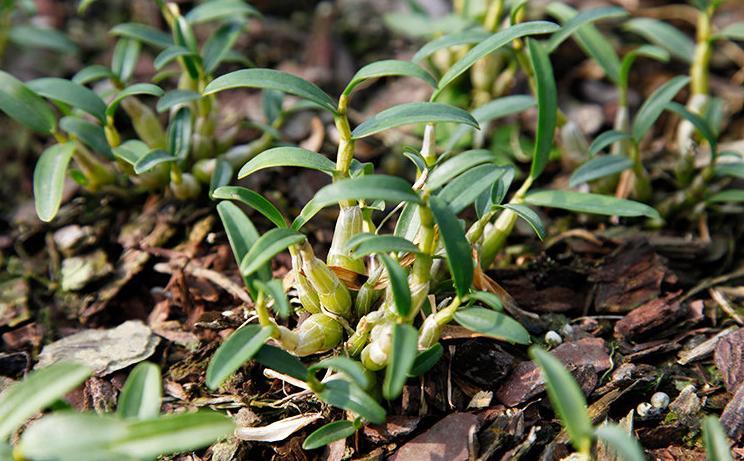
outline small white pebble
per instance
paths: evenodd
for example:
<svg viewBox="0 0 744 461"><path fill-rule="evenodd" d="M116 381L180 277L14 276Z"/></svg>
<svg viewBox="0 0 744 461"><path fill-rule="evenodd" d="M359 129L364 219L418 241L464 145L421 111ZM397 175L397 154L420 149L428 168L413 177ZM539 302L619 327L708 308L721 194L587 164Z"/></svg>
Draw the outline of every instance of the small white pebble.
<svg viewBox="0 0 744 461"><path fill-rule="evenodd" d="M552 348L557 346L561 344L562 343L562 339L560 335L556 332L553 330L549 330L545 335L544 340L547 345Z"/></svg>
<svg viewBox="0 0 744 461"><path fill-rule="evenodd" d="M646 417L652 414L652 408L653 408L651 404L647 402L642 402L637 406L636 410L637 414L641 417Z"/></svg>
<svg viewBox="0 0 744 461"><path fill-rule="evenodd" d="M567 323L561 327L560 332L564 337L568 337L573 335L574 334L574 330L573 326Z"/></svg>
<svg viewBox="0 0 744 461"><path fill-rule="evenodd" d="M662 392L657 392L651 396L650 402L653 407L657 409L663 409L667 408L670 402L670 397L666 393Z"/></svg>

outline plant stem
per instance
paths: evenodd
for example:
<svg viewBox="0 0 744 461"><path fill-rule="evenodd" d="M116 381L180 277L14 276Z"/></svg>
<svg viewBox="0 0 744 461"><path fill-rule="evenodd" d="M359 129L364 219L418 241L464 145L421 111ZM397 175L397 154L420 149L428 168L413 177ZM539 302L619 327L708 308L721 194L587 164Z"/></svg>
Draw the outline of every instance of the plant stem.
<svg viewBox="0 0 744 461"><path fill-rule="evenodd" d="M456 312L460 305L461 301L459 297L455 297L448 306L434 314L426 318L420 329L418 344L418 348L424 350L429 348L439 341L442 328L452 321Z"/></svg>
<svg viewBox="0 0 744 461"><path fill-rule="evenodd" d="M480 255L481 267L485 270L490 266L498 253L503 247L516 222L518 216L511 210L505 209L499 216L490 231L486 236L480 251ZM520 188L514 195L509 203L512 204L518 204L522 203L527 192L535 179L529 175Z"/></svg>
<svg viewBox="0 0 744 461"><path fill-rule="evenodd" d="M633 142L630 145L630 158L633 163L633 172L635 177L634 192L635 198L642 201L648 200L652 194L652 190L648 174L641 160L640 151L638 144L639 143Z"/></svg>

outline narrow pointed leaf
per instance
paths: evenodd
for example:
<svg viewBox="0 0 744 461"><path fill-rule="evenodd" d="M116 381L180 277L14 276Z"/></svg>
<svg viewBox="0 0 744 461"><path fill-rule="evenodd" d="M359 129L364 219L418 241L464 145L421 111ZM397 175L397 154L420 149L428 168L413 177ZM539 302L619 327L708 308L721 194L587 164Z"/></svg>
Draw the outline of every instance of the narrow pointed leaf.
<svg viewBox="0 0 744 461"><path fill-rule="evenodd" d="M471 169L476 166L486 163L494 162L496 159L495 155L490 151L485 149L477 149L463 152L444 162L434 168L429 175L426 183L431 190L435 190L443 186L459 175Z"/></svg>
<svg viewBox="0 0 744 461"><path fill-rule="evenodd" d="M713 203L733 203L744 202L744 189L732 189L719 192L713 195L706 199L706 202Z"/></svg>
<svg viewBox="0 0 744 461"><path fill-rule="evenodd" d="M522 112L536 105L535 99L529 95L512 95L498 98L475 109L471 113L480 126L479 132L486 129L488 123L494 120L514 114ZM474 129L467 126L460 126L454 132L447 142L445 149L447 151L453 150L463 136Z"/></svg>
<svg viewBox="0 0 744 461"><path fill-rule="evenodd" d="M496 311L503 311L503 305L501 299L496 295L492 293L484 291L473 291L469 296L469 298L479 301L492 309Z"/></svg>
<svg viewBox="0 0 744 461"><path fill-rule="evenodd" d="M713 36L714 39L726 39L731 40L744 41L744 22L736 22L725 27Z"/></svg>
<svg viewBox="0 0 744 461"><path fill-rule="evenodd" d="M313 450L327 445L333 442L347 438L356 433L356 427L352 421L344 420L339 420L325 425L316 430L312 433L303 441L302 448L305 450Z"/></svg>
<svg viewBox="0 0 744 461"><path fill-rule="evenodd" d="M287 223L281 212L268 200L261 195L249 189L238 186L224 186L215 190L212 195L215 199L235 200L247 205L260 213L278 227L283 228L287 228Z"/></svg>
<svg viewBox="0 0 744 461"><path fill-rule="evenodd" d="M312 102L334 113L336 112L336 104L331 97L314 84L294 75L279 71L268 69L243 69L226 74L217 78L208 84L203 93L207 95L234 88L250 88L271 89L294 95Z"/></svg>
<svg viewBox="0 0 744 461"><path fill-rule="evenodd" d="M413 365L417 356L417 350L418 332L413 326L406 324L396 324L393 331L392 348L390 356L390 362L385 371L385 376L382 389L383 397L388 400L393 400L399 397L408 378Z"/></svg>
<svg viewBox="0 0 744 461"><path fill-rule="evenodd" d="M237 330L222 343L213 356L208 365L206 375L206 384L211 389L216 389L246 362L251 359L271 336L271 328L253 324L249 324Z"/></svg>
<svg viewBox="0 0 744 461"><path fill-rule="evenodd" d="M385 410L371 397L354 384L343 380L336 379L328 381L324 384L324 388L318 393L318 397L329 405L350 411L362 417L371 423L376 424L382 424L385 420Z"/></svg>
<svg viewBox="0 0 744 461"><path fill-rule="evenodd" d="M369 237L362 240L354 237L348 242L348 248L351 249L351 255L355 258L359 258L376 253L389 253L393 252L404 253L417 253L420 249L410 241L404 238L392 235L359 234L355 237Z"/></svg>
<svg viewBox="0 0 744 461"><path fill-rule="evenodd" d="M543 45L536 41L529 38L528 45L530 60L536 80L538 112L537 129L530 176L536 179L542 172L549 159L549 154L552 147L555 129L557 122L557 91L552 66Z"/></svg>
<svg viewBox="0 0 744 461"><path fill-rule="evenodd" d="M506 168L496 166L492 164L486 164L477 166L457 177L447 184L437 195L437 197L447 202L450 208L455 214L459 213L471 204L485 191L491 188L499 179L503 175L507 172Z"/></svg>
<svg viewBox="0 0 744 461"><path fill-rule="evenodd" d="M9 40L15 44L21 47L41 48L67 54L75 54L79 52L78 46L64 33L56 29L49 27L41 27L33 25L23 24L20 24L11 26L8 35Z"/></svg>
<svg viewBox="0 0 744 461"><path fill-rule="evenodd" d="M149 152L134 164L134 172L137 174L141 174L146 172L163 163L174 162L178 159L162 149L156 149Z"/></svg>
<svg viewBox="0 0 744 461"><path fill-rule="evenodd" d="M404 318L408 316L410 312L412 302L410 289L408 283L408 273L398 262L386 253L380 253L379 256L388 274L389 282L393 297L393 306L395 311L399 316Z"/></svg>
<svg viewBox="0 0 744 461"><path fill-rule="evenodd" d="M710 125L703 117L690 111L684 106L675 102L670 102L665 105L665 109L672 111L692 123L709 144L712 152L712 158L711 162L715 162L717 155L717 137Z"/></svg>
<svg viewBox="0 0 744 461"><path fill-rule="evenodd" d="M491 34L484 30L467 30L465 31L452 33L438 38L428 43L416 52L412 59L413 62L419 62L430 56L439 50L460 45L469 45L479 43L490 37Z"/></svg>
<svg viewBox="0 0 744 461"><path fill-rule="evenodd" d="M180 107L172 118L168 127L167 138L168 150L172 156L176 157L180 161L187 158L190 150L193 130L193 121L191 109L188 107Z"/></svg>
<svg viewBox="0 0 744 461"><path fill-rule="evenodd" d="M744 162L733 162L731 163L720 163L716 164L714 172L718 176L726 176L739 178L744 180Z"/></svg>
<svg viewBox="0 0 744 461"><path fill-rule="evenodd" d="M209 192L209 197L213 198L214 191L230 184L234 176L234 171L232 165L227 161L219 157L215 161L215 165L210 179Z"/></svg>
<svg viewBox="0 0 744 461"><path fill-rule="evenodd" d="M553 32L559 29L559 26L551 22L543 21L533 21L519 24L509 27L492 35L475 46L450 68L442 77L439 82L436 90L431 99L433 100L451 83L458 77L470 68L476 62L485 56L510 43L515 39L529 35L543 34Z"/></svg>
<svg viewBox="0 0 744 461"><path fill-rule="evenodd" d="M274 301L272 307L279 317L285 319L289 316L290 310L289 301L285 292L284 291L281 280L273 279L271 281L265 282L258 280L256 281L256 285L266 293L269 294Z"/></svg>
<svg viewBox="0 0 744 461"><path fill-rule="evenodd" d="M560 418L574 447L581 452L587 452L591 445L593 429L588 413L585 397L576 382L560 361L549 353L537 347L532 347L529 352L531 357L541 370L549 397L553 407Z"/></svg>
<svg viewBox="0 0 744 461"><path fill-rule="evenodd" d="M352 131L352 139L358 139L378 133L385 130L406 125L425 123L459 123L478 128L478 124L469 113L461 109L447 104L428 102L413 102L395 106L385 110L364 121Z"/></svg>
<svg viewBox="0 0 744 461"><path fill-rule="evenodd" d="M110 33L116 36L129 38L160 48L166 48L172 46L173 42L170 36L164 32L146 24L136 23L123 23L117 25L111 29Z"/></svg>
<svg viewBox="0 0 744 461"><path fill-rule="evenodd" d="M27 83L28 87L39 95L53 100L61 102L80 109L92 115L101 121L105 121L105 115L106 105L101 98L89 89L79 84L72 81L59 78L40 78Z"/></svg>
<svg viewBox="0 0 744 461"><path fill-rule="evenodd" d="M472 249L456 216L444 201L437 197L430 197L429 203L435 221L439 228L440 235L443 241L447 257L447 261L453 280L457 296L462 298L468 293L473 281L473 264Z"/></svg>
<svg viewBox="0 0 744 461"><path fill-rule="evenodd" d="M586 162L574 171L569 180L569 187L576 187L581 184L586 183L601 178L619 173L632 167L633 163L629 158L621 154L614 155L605 155L595 157Z"/></svg>
<svg viewBox="0 0 744 461"><path fill-rule="evenodd" d="M409 372L409 377L415 377L423 375L429 371L441 358L443 354L443 348L441 343L435 343L434 345L419 353L416 357Z"/></svg>
<svg viewBox="0 0 744 461"><path fill-rule="evenodd" d="M42 221L48 222L52 220L59 210L62 198L65 174L75 150L75 145L72 141L62 144L56 144L46 149L35 165L33 185L35 205L37 214Z"/></svg>
<svg viewBox="0 0 744 461"><path fill-rule="evenodd" d="M532 205L563 209L576 212L613 216L622 216L627 217L644 216L654 219L661 217L654 208L639 202L604 195L569 191L545 190L529 193L525 198L525 203Z"/></svg>
<svg viewBox="0 0 744 461"><path fill-rule="evenodd" d="M262 169L285 166L305 168L320 171L331 174L335 171L336 167L335 163L323 155L300 147L282 146L264 151L243 165L238 174L239 179L244 178Z"/></svg>
<svg viewBox="0 0 744 461"><path fill-rule="evenodd" d="M308 371L313 373L323 369L328 369L345 374L355 382L361 389L367 389L372 384L364 368L360 362L341 356L337 356L324 359L308 368Z"/></svg>
<svg viewBox="0 0 744 461"><path fill-rule="evenodd" d="M609 130L599 135L592 143L589 148L589 153L592 157L608 146L616 142L627 139L631 138L630 134L624 132L613 130Z"/></svg>
<svg viewBox="0 0 744 461"><path fill-rule="evenodd" d="M611 7L600 7L587 10L581 12L562 25L561 29L551 36L546 45L546 49L551 54L560 44L574 33L582 26L605 19L623 17L627 16L628 12L622 8L609 6Z"/></svg>
<svg viewBox="0 0 744 461"><path fill-rule="evenodd" d="M84 381L91 375L91 370L85 365L69 362L58 362L35 371L28 375L23 381L13 384L0 393L0 440L5 440L29 418L61 398Z"/></svg>
<svg viewBox="0 0 744 461"><path fill-rule="evenodd" d="M625 29L641 36L653 44L667 50L671 55L684 62L691 63L694 53L695 46L694 42L683 33L669 24L652 18L637 17L627 21L624 25Z"/></svg>
<svg viewBox="0 0 744 461"><path fill-rule="evenodd" d="M258 362L265 366L281 373L286 374L299 380L304 381L308 380L308 370L305 366L296 356L292 355L277 347L265 344L253 358Z"/></svg>
<svg viewBox="0 0 744 461"><path fill-rule="evenodd" d="M237 17L254 16L261 16L260 12L245 2L240 0L213 0L202 3L187 13L185 17L190 23L195 24L216 20L233 19Z"/></svg>
<svg viewBox="0 0 744 461"><path fill-rule="evenodd" d="M111 150L116 159L120 160L133 167L136 163L151 151L150 146L139 140L129 140L116 147Z"/></svg>
<svg viewBox="0 0 744 461"><path fill-rule="evenodd" d="M217 205L217 210L219 214L229 241L236 262L238 266L250 249L259 238L259 234L251 221L233 202L223 201ZM258 294L257 289L252 282L257 279L266 280L271 279L271 274L269 266L265 265L254 274L243 279L252 299L255 299Z"/></svg>
<svg viewBox="0 0 744 461"><path fill-rule="evenodd" d="M164 94L158 101L156 108L158 112L164 112L178 105L185 104L201 99L202 95L200 93L190 90L171 90Z"/></svg>
<svg viewBox="0 0 744 461"><path fill-rule="evenodd" d="M113 73L118 80L124 82L130 80L140 56L141 48L141 42L137 40L123 37L117 41L114 50L111 61L111 68Z"/></svg>
<svg viewBox="0 0 744 461"><path fill-rule="evenodd" d="M620 70L620 83L627 86L629 78L630 70L633 64L638 57L647 57L662 62L668 62L670 58L670 54L662 48L651 45L643 45L627 53L623 58Z"/></svg>
<svg viewBox="0 0 744 461"><path fill-rule="evenodd" d="M54 413L34 422L24 431L18 449L23 455L24 459L44 460L83 461L114 461L122 459L122 455L111 452L108 445L127 436L128 430L126 421L110 416L104 416L88 413L76 413L67 411Z"/></svg>
<svg viewBox="0 0 744 461"><path fill-rule="evenodd" d="M604 442L611 447L614 452L624 461L645 461L643 450L638 441L634 437L619 426L606 424L595 429L595 436L600 440Z"/></svg>
<svg viewBox="0 0 744 461"><path fill-rule="evenodd" d="M404 76L417 78L427 83L432 87L436 87L437 82L428 72L416 64L408 61L392 60L384 60L371 63L363 67L354 75L342 93L347 96L352 93L357 86L367 80L391 76Z"/></svg>
<svg viewBox="0 0 744 461"><path fill-rule="evenodd" d="M633 137L638 143L651 128L663 111L668 103L672 101L679 91L687 85L690 80L688 76L677 76L668 81L655 90L646 100L637 113L634 119L632 129Z"/></svg>
<svg viewBox="0 0 744 461"><path fill-rule="evenodd" d="M702 427L703 439L708 461L733 461L731 453L730 443L727 438L723 427L720 422L715 416L709 415L704 418Z"/></svg>
<svg viewBox="0 0 744 461"><path fill-rule="evenodd" d="M13 76L1 70L0 71L0 110L10 117L33 131L44 134L49 134L54 130L56 122L55 116L48 104L42 98Z"/></svg>
<svg viewBox="0 0 744 461"><path fill-rule="evenodd" d="M162 394L162 385L160 371L158 366L152 363L146 362L141 362L130 373L120 393L117 404L117 415L122 418L139 420L157 417L160 413Z"/></svg>
<svg viewBox="0 0 744 461"><path fill-rule="evenodd" d="M324 187L318 191L312 201L316 207L320 208L344 201L351 200L364 200L368 201L381 200L388 202L408 202L421 203L420 197L413 190L408 182L401 178L384 175L369 175L339 181Z"/></svg>
<svg viewBox="0 0 744 461"><path fill-rule="evenodd" d="M454 317L455 321L464 327L478 333L497 339L518 344L530 344L529 332L518 322L512 318L500 312L489 309L478 307L472 307L457 311Z"/></svg>
<svg viewBox="0 0 744 461"><path fill-rule="evenodd" d="M193 57L197 55L195 52L182 46L173 45L163 50L154 60L153 64L156 70L162 70L162 68L181 57L188 56Z"/></svg>
<svg viewBox="0 0 744 461"><path fill-rule="evenodd" d="M110 79L114 77L114 75L108 67L101 65L91 65L82 69L73 76L72 81L81 85L84 85L96 81L106 79Z"/></svg>
<svg viewBox="0 0 744 461"><path fill-rule="evenodd" d="M73 116L68 116L61 119L59 123L60 128L78 139L84 144L90 148L95 152L109 159L113 159L113 153L106 139L103 127L79 117Z"/></svg>
<svg viewBox="0 0 744 461"><path fill-rule="evenodd" d="M543 240L547 234L546 230L539 216L531 209L525 205L515 204L504 204L503 208L511 210L528 223L540 240Z"/></svg>
<svg viewBox="0 0 744 461"><path fill-rule="evenodd" d="M112 116L115 112L122 100L128 97L138 95L149 95L159 97L164 96L164 91L157 86L149 83L138 83L127 87L118 93L116 97L110 102L106 110L106 116Z"/></svg>
<svg viewBox="0 0 744 461"><path fill-rule="evenodd" d="M244 28L244 24L239 21L232 21L220 27L208 40L203 47L201 55L206 73L210 74L214 72L226 56Z"/></svg>
<svg viewBox="0 0 744 461"><path fill-rule="evenodd" d="M279 253L285 250L290 246L300 243L307 238L302 234L289 228L275 228L262 235L242 260L240 264L241 275L248 276L252 274Z"/></svg>

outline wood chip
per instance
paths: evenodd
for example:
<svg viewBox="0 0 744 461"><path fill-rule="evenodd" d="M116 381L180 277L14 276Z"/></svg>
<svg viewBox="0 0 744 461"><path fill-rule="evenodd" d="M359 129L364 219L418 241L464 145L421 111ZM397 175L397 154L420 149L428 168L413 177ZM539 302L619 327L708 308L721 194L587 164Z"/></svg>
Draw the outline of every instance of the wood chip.
<svg viewBox="0 0 744 461"><path fill-rule="evenodd" d="M734 393L744 382L744 328L740 328L734 332L724 336L717 343L715 347L714 360L717 367L723 378L724 384L729 392Z"/></svg>
<svg viewBox="0 0 744 461"><path fill-rule="evenodd" d="M678 298L679 293L673 293L665 297L654 299L633 310L622 319L615 324L615 335L621 338L630 339L638 339L660 330L674 323L686 315L686 306L681 303Z"/></svg>

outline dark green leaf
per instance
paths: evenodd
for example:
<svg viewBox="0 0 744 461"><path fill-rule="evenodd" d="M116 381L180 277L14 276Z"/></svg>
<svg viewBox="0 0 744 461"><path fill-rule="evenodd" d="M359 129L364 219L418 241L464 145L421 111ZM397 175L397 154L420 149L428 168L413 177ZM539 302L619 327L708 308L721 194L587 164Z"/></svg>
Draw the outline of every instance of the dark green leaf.
<svg viewBox="0 0 744 461"><path fill-rule="evenodd" d="M70 161L75 151L75 144L71 142L56 144L46 149L35 165L33 180L35 205L37 214L42 221L48 222L52 220L57 213L61 204L65 175Z"/></svg>
<svg viewBox="0 0 744 461"><path fill-rule="evenodd" d="M401 393L417 356L417 350L418 332L413 326L406 324L395 324L393 332L392 347L390 357L390 362L385 371L385 376L382 388L383 397L388 400L396 399Z"/></svg>
<svg viewBox="0 0 744 461"><path fill-rule="evenodd" d="M140 140L129 140L112 149L114 157L133 167L137 162L151 151L150 147Z"/></svg>
<svg viewBox="0 0 744 461"><path fill-rule="evenodd" d="M52 132L55 128L55 115L45 101L21 82L11 75L1 70L0 71L0 110L13 119L30 129L39 133L48 134Z"/></svg>
<svg viewBox="0 0 744 461"><path fill-rule="evenodd" d="M193 57L198 55L191 50L182 46L173 45L163 50L153 61L153 64L156 70L160 70L167 65L181 57L188 56Z"/></svg>
<svg viewBox="0 0 744 461"><path fill-rule="evenodd" d="M109 159L114 159L113 154L104 133L103 127L79 117L69 116L61 119L59 123L60 128L76 138L93 150Z"/></svg>
<svg viewBox="0 0 744 461"><path fill-rule="evenodd" d="M613 451L624 461L645 461L645 457L642 448L636 439L622 428L616 425L605 424L596 428L594 432L596 437L610 446Z"/></svg>
<svg viewBox="0 0 744 461"><path fill-rule="evenodd" d="M628 12L622 8L609 6L610 7L601 7L585 10L581 12L562 25L561 29L551 36L545 45L548 53L552 53L559 45L581 27L587 24L604 19L623 17L627 16Z"/></svg>
<svg viewBox="0 0 744 461"><path fill-rule="evenodd" d="M504 117L521 112L535 106L536 102L532 96L526 95L512 95L498 98L477 108L471 112L472 116L476 119L482 130L486 129L488 123L496 119ZM447 151L451 151L468 131L473 129L467 126L460 126L454 132L447 142L445 149Z"/></svg>
<svg viewBox="0 0 744 461"><path fill-rule="evenodd" d="M492 164L486 164L477 166L457 177L448 183L437 195L437 197L447 202L451 210L456 214L460 212L475 201L483 192L491 188L499 179L503 175L507 172L506 168L496 166Z"/></svg>
<svg viewBox="0 0 744 461"><path fill-rule="evenodd" d="M447 257L447 261L453 280L458 298L462 298L468 293L473 281L473 265L472 249L456 216L444 201L437 197L430 197L429 204L435 221L439 228L440 235L443 241Z"/></svg>
<svg viewBox="0 0 744 461"><path fill-rule="evenodd" d="M201 94L191 90L171 90L164 94L159 100L156 107L158 112L164 112L178 105L185 104L201 99Z"/></svg>
<svg viewBox="0 0 744 461"><path fill-rule="evenodd" d="M651 45L643 45L627 53L623 58L619 75L619 81L622 86L627 86L628 84L630 70L633 64L638 57L646 57L654 59L661 62L666 62L669 60L670 56L668 52L662 48Z"/></svg>
<svg viewBox="0 0 744 461"><path fill-rule="evenodd" d="M595 155L606 147L616 142L627 139L631 138L630 134L624 132L613 130L609 130L599 135L592 143L589 148L589 153L591 156Z"/></svg>
<svg viewBox="0 0 744 461"><path fill-rule="evenodd" d="M456 311L454 317L455 321L464 327L478 333L494 338L517 344L530 344L529 332L518 322L512 318L500 312L489 309L478 307L472 307Z"/></svg>
<svg viewBox="0 0 744 461"><path fill-rule="evenodd" d="M498 311L503 311L503 305L501 299L496 295L492 293L484 291L473 291L469 296L469 298L480 302L486 305L492 309Z"/></svg>
<svg viewBox="0 0 744 461"><path fill-rule="evenodd" d="M385 420L385 410L371 397L354 384L345 380L335 379L325 383L323 389L318 393L318 397L323 401L332 406L350 411L364 418L372 424L382 424Z"/></svg>
<svg viewBox="0 0 744 461"><path fill-rule="evenodd" d="M385 110L364 121L352 131L352 139L358 139L378 133L385 130L411 124L448 122L465 124L477 128L478 124L469 113L461 109L447 104L428 102L413 102L397 105Z"/></svg>
<svg viewBox="0 0 744 461"><path fill-rule="evenodd" d="M718 32L714 34L713 39L726 39L731 40L744 41L744 22L737 22L728 25Z"/></svg>
<svg viewBox="0 0 744 461"><path fill-rule="evenodd" d="M616 197L597 194L552 190L545 190L529 193L525 198L525 202L531 205L563 209L571 211L602 215L631 217L638 216L645 216L656 220L660 217L657 211L648 205L630 200L616 198Z"/></svg>
<svg viewBox="0 0 744 461"><path fill-rule="evenodd" d="M244 28L244 23L237 21L232 21L220 27L208 40L202 48L202 58L204 67L207 74L214 72L223 60L233 45Z"/></svg>
<svg viewBox="0 0 744 461"><path fill-rule="evenodd" d="M713 130L705 119L699 115L690 111L684 106L675 102L670 102L665 105L665 109L669 110L676 113L691 123L709 143L711 149L712 157L711 162L715 162L717 155L717 137Z"/></svg>
<svg viewBox="0 0 744 461"><path fill-rule="evenodd" d="M145 362L141 362L131 371L122 389L118 399L117 408L117 415L122 418L139 420L157 417L160 413L160 409L162 396L162 387L160 371L159 367L153 363Z"/></svg>
<svg viewBox="0 0 744 461"><path fill-rule="evenodd" d="M53 100L61 102L80 109L92 115L102 122L105 122L105 116L106 104L93 91L79 84L72 81L59 78L43 78L27 82L27 87L39 95Z"/></svg>
<svg viewBox="0 0 744 461"><path fill-rule="evenodd" d="M86 67L76 73L72 80L74 82L82 85L104 79L110 79L114 77L114 75L110 69L102 65L93 65Z"/></svg>
<svg viewBox="0 0 744 461"><path fill-rule="evenodd" d="M413 56L412 61L419 62L435 53L436 51L447 48L460 45L468 45L480 43L490 37L491 34L484 30L464 30L466 31L452 33L438 38L426 44Z"/></svg>
<svg viewBox="0 0 744 461"><path fill-rule="evenodd" d="M547 53L542 45L537 41L528 39L528 45L530 60L536 80L538 113L536 137L530 174L531 178L537 178L542 172L548 161L553 142L554 134L557 121L557 92L551 64Z"/></svg>
<svg viewBox="0 0 744 461"><path fill-rule="evenodd" d="M624 24L624 28L641 36L653 44L666 50L673 56L687 63L691 63L694 54L695 46L694 42L689 38L685 34L669 24L655 19L642 17L638 17L630 20Z"/></svg>
<svg viewBox="0 0 744 461"><path fill-rule="evenodd" d="M219 77L208 84L203 93L207 95L234 88L250 88L271 89L294 95L312 102L334 113L336 112L336 104L333 99L314 84L294 75L279 71L268 69L242 69Z"/></svg>
<svg viewBox="0 0 744 461"><path fill-rule="evenodd" d="M688 84L690 78L686 76L676 76L659 87L651 94L638 111L634 119L632 130L633 137L638 143L653 125L665 108L668 103L675 97L678 92Z"/></svg>
<svg viewBox="0 0 744 461"><path fill-rule="evenodd" d="M488 38L480 42L467 53L448 70L442 77L431 99L434 100L449 84L466 71L476 62L485 56L510 43L515 39L529 35L550 33L559 29L559 26L553 23L545 21L533 21L515 25L502 30L492 35Z"/></svg>
<svg viewBox="0 0 744 461"><path fill-rule="evenodd" d="M458 154L437 166L432 170L427 179L427 185L431 190L435 190L443 186L459 175L469 170L475 166L496 161L496 157L491 151L483 149L477 149L475 150L469 150Z"/></svg>
<svg viewBox="0 0 744 461"><path fill-rule="evenodd" d="M719 192L713 195L705 200L710 203L744 202L744 189L731 189Z"/></svg>
<svg viewBox="0 0 744 461"><path fill-rule="evenodd" d="M344 439L352 435L356 432L356 427L352 421L344 420L339 420L325 425L316 430L307 437L302 444L302 448L306 450L313 450L327 445L333 442Z"/></svg>
<svg viewBox="0 0 744 461"><path fill-rule="evenodd" d="M276 255L291 246L304 241L306 237L302 234L291 229L285 228L275 228L262 235L242 260L240 264L241 275L248 276L255 272Z"/></svg>
<svg viewBox="0 0 744 461"><path fill-rule="evenodd" d="M574 171L569 180L569 187L576 187L581 184L586 183L601 178L619 173L633 166L633 162L627 157L621 154L615 155L605 155L595 157L586 162Z"/></svg>
<svg viewBox="0 0 744 461"><path fill-rule="evenodd" d="M35 371L28 375L25 379L6 388L0 395L0 440L4 441L29 418L61 398L84 381L90 376L91 370L85 365L69 362L58 362Z"/></svg>
<svg viewBox="0 0 744 461"><path fill-rule="evenodd" d="M127 81L132 75L140 55L141 47L141 42L133 39L122 38L118 40L113 52L111 68L113 73L119 81Z"/></svg>
<svg viewBox="0 0 744 461"><path fill-rule="evenodd" d="M269 294L274 301L272 307L279 317L285 319L289 316L290 310L289 301L285 292L284 291L281 280L273 279L271 281L265 282L258 280L256 281L256 285L266 293Z"/></svg>
<svg viewBox="0 0 744 461"><path fill-rule="evenodd" d="M705 448L708 461L734 461L731 452L730 443L727 438L725 431L719 420L714 415L709 415L704 418L702 426L703 437L703 441Z"/></svg>
<svg viewBox="0 0 744 461"><path fill-rule="evenodd" d="M393 60L384 60L371 63L361 68L353 77L342 93L349 96L355 88L366 80L390 76L404 76L417 78L422 80L431 86L436 87L437 82L426 70L415 64L407 61Z"/></svg>
<svg viewBox="0 0 744 461"><path fill-rule="evenodd" d="M351 256L356 259L376 253L389 253L393 252L408 253L417 253L419 250L417 246L408 240L404 238L392 235L358 234L349 241L347 246L351 251ZM369 238L359 239L359 237L364 237L369 235Z"/></svg>
<svg viewBox="0 0 744 461"><path fill-rule="evenodd" d="M234 19L237 17L254 16L261 16L258 10L241 0L213 0L206 1L193 9L185 16L188 21L193 24L217 20Z"/></svg>
<svg viewBox="0 0 744 461"><path fill-rule="evenodd" d="M48 27L39 27L32 25L17 25L10 28L8 39L17 45L23 47L41 48L55 51L67 54L75 54L79 52L78 46L66 35L58 30Z"/></svg>
<svg viewBox="0 0 744 461"><path fill-rule="evenodd" d="M210 180L209 197L213 198L214 191L221 187L229 185L232 180L234 173L232 165L227 161L220 157L215 160L214 168Z"/></svg>
<svg viewBox="0 0 744 461"><path fill-rule="evenodd" d="M348 358L339 356L324 359L308 368L309 372L315 373L319 370L324 369L330 369L344 374L353 380L360 388L365 389L369 388L372 384L365 369L360 362L352 360Z"/></svg>
<svg viewBox="0 0 744 461"><path fill-rule="evenodd" d="M134 165L134 172L137 174L141 174L146 172L163 163L174 162L178 159L162 149L155 149L150 151L138 160Z"/></svg>
<svg viewBox="0 0 744 461"><path fill-rule="evenodd" d="M438 342L432 346L425 350L419 353L416 357L409 373L409 376L414 377L423 375L429 371L441 358L443 354L443 346Z"/></svg>
<svg viewBox="0 0 744 461"><path fill-rule="evenodd" d="M155 85L147 83L137 83L125 88L117 94L115 98L110 102L106 110L106 116L113 116L121 101L128 97L138 95L149 95L159 97L165 95L162 89Z"/></svg>
<svg viewBox="0 0 744 461"><path fill-rule="evenodd" d="M731 163L719 163L715 165L715 174L719 176L726 176L739 178L744 180L744 162L733 162Z"/></svg>
<svg viewBox="0 0 744 461"><path fill-rule="evenodd" d="M246 163L240 170L238 174L239 179L244 178L257 171L268 168L286 166L305 168L316 170L331 174L335 171L336 167L335 163L323 155L299 147L281 146L264 151L259 154Z"/></svg>
<svg viewBox="0 0 744 461"><path fill-rule="evenodd" d="M593 428L590 420L584 395L576 382L560 361L550 354L538 347L531 347L529 353L531 357L541 370L552 406L560 418L566 430L573 445L579 452L588 453L592 443Z"/></svg>
<svg viewBox="0 0 744 461"><path fill-rule="evenodd" d="M306 381L308 376L308 370L296 356L292 355L277 347L266 344L262 347L254 357L255 360L265 366L281 373L285 374L302 381Z"/></svg>
<svg viewBox="0 0 744 461"><path fill-rule="evenodd" d="M187 158L191 147L192 134L193 130L193 121L191 111L189 107L180 107L171 119L168 129L167 136L168 150L170 154L179 160L183 160Z"/></svg>
<svg viewBox="0 0 744 461"><path fill-rule="evenodd" d="M503 204L504 208L512 211L527 222L539 238L543 240L547 234L544 226L538 215L531 209L525 205L515 204Z"/></svg>
<svg viewBox="0 0 744 461"><path fill-rule="evenodd" d="M421 203L421 199L413 190L408 182L401 178L384 175L369 175L339 181L324 187L318 191L312 201L315 207L322 208L340 202L350 200L365 200L369 201L382 200L389 202L405 202Z"/></svg>
<svg viewBox="0 0 744 461"><path fill-rule="evenodd" d="M151 26L139 23L123 23L117 25L111 29L110 33L116 36L129 38L144 43L160 48L167 48L173 45L173 41L169 35Z"/></svg>
<svg viewBox="0 0 744 461"><path fill-rule="evenodd" d="M216 351L209 363L206 373L206 384L210 389L215 390L229 377L257 353L271 336L272 328L249 324L238 329L225 340Z"/></svg>
<svg viewBox="0 0 744 461"><path fill-rule="evenodd" d="M410 289L408 283L408 274L406 270L402 268L398 262L386 253L380 253L379 256L388 274L389 285L393 296L393 306L395 311L399 316L404 318L408 316L410 312L412 302Z"/></svg>
<svg viewBox="0 0 744 461"><path fill-rule="evenodd" d="M261 195L249 189L238 186L224 186L215 190L211 196L216 199L236 200L249 206L263 215L278 227L283 228L287 228L287 223L281 212L269 201Z"/></svg>

